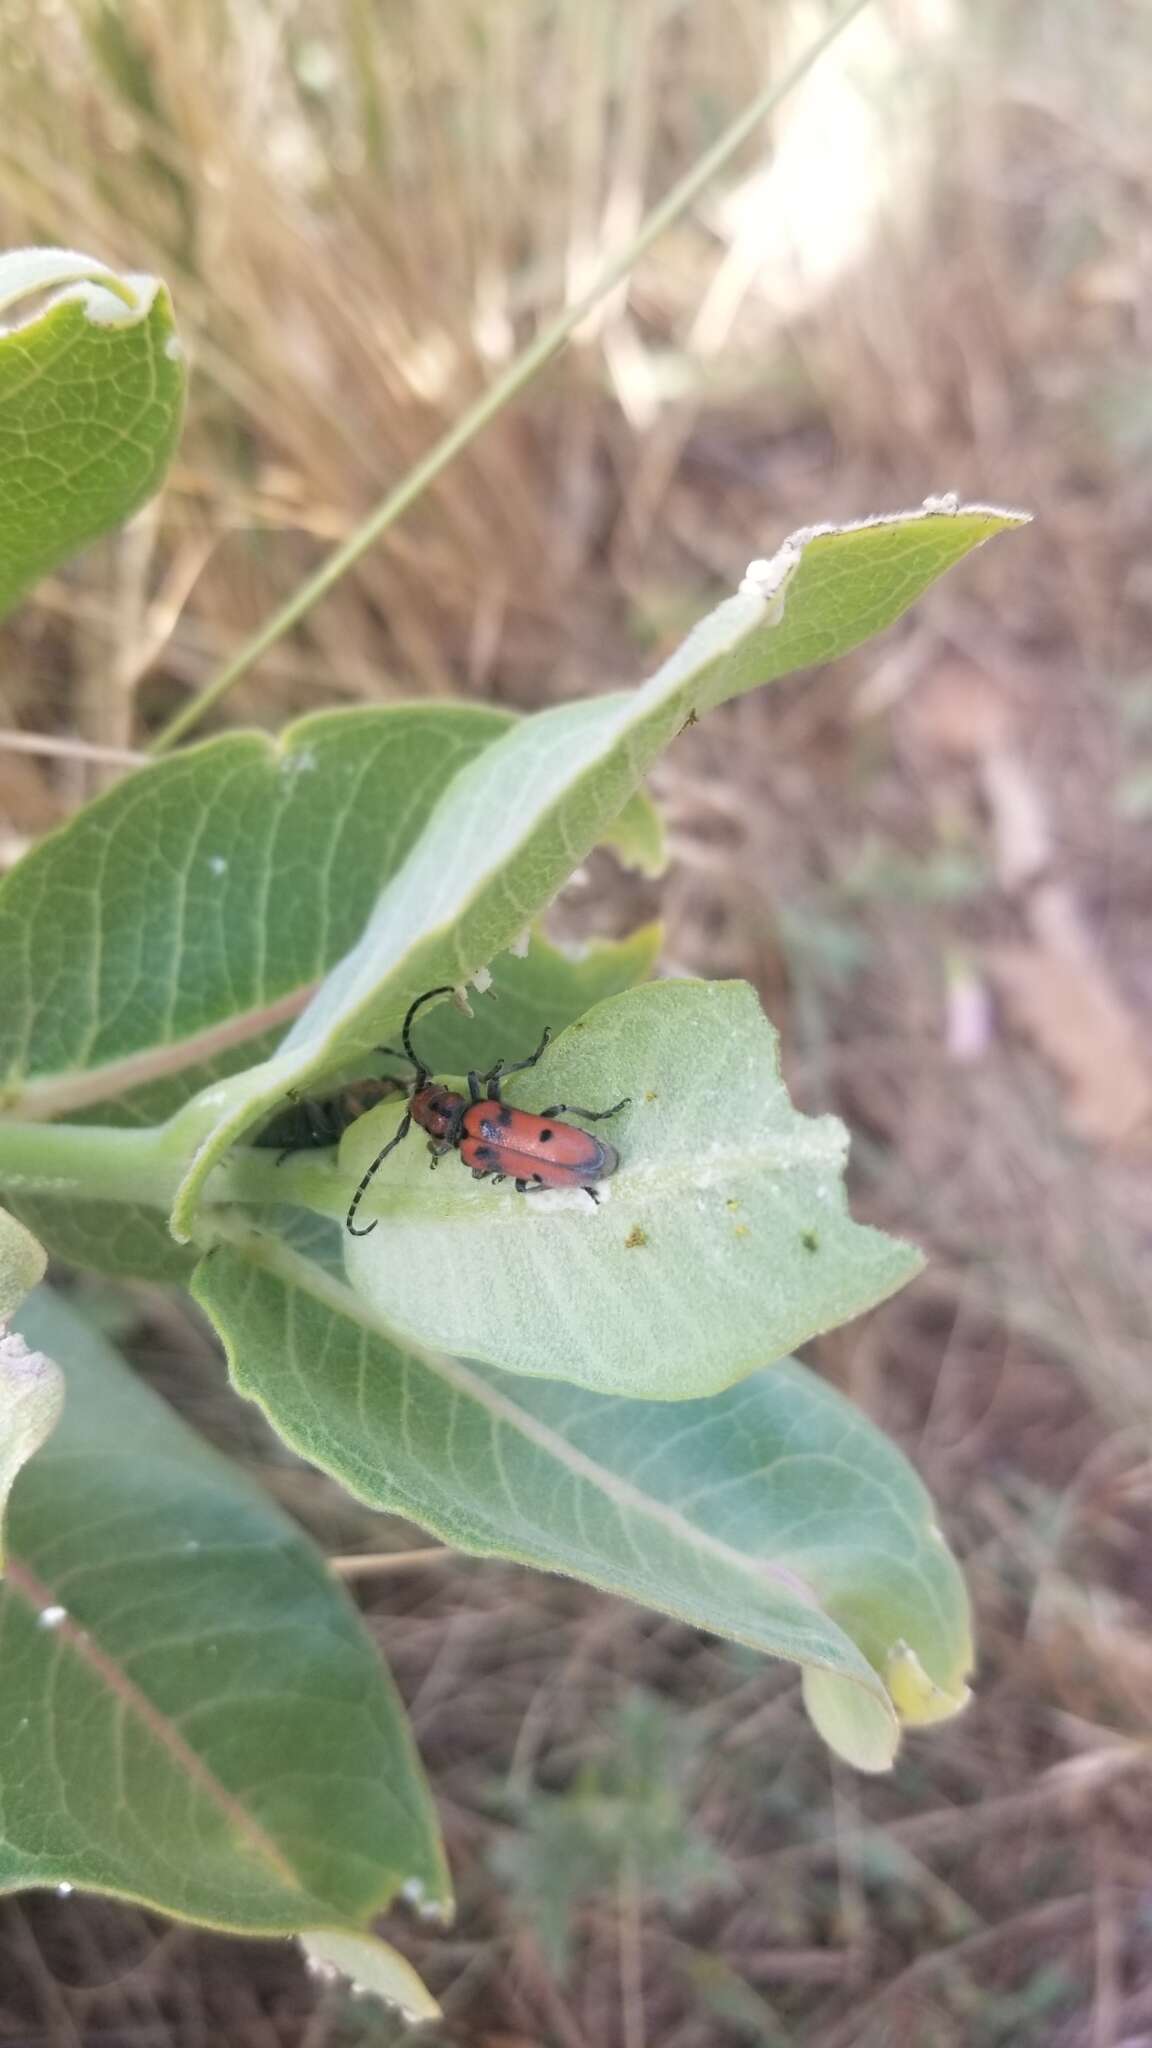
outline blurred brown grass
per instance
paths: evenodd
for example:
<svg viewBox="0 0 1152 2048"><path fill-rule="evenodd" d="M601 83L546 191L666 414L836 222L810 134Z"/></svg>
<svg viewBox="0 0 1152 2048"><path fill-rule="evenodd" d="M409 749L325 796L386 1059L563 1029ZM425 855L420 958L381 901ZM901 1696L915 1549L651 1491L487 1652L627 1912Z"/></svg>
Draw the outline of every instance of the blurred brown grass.
<svg viewBox="0 0 1152 2048"><path fill-rule="evenodd" d="M446 2002L449 2040L492 2048L723 2048L748 2041L828 2048L1012 2043L1121 2048L1152 2039L1150 1265L1152 582L1147 550L1152 446L1152 21L1140 0L877 0L728 183L655 251L547 375L230 699L223 716L277 725L302 708L421 692L471 691L526 705L632 678L755 556L799 523L886 508L943 489L1030 505L1038 524L958 573L878 649L725 711L684 737L659 774L676 856L662 899L672 965L753 978L785 1034L790 1079L807 1106L838 1108L856 1133L857 1208L926 1243L929 1274L877 1316L818 1347L819 1362L910 1449L968 1560L983 1644L976 1704L959 1723L913 1741L892 1779L866 1785L835 1772L802 1721L791 1676L610 1601L508 1569L439 1563L359 1583L408 1696L445 1815L463 1902L454 1936L393 1929ZM68 243L169 278L195 367L190 429L164 504L43 589L7 634L0 726L61 743L53 756L0 745L1 852L8 858L116 768L73 749L136 747L399 476L824 16L809 0L408 0L0 0L0 238ZM385 2025L316 1986L280 1951L227 1943L102 1905L23 1900L4 1909L0 2037L22 2043L308 2048L389 2038ZM687 1908L635 1897L610 1872L572 1910L573 1968L559 1975L533 1930L531 1897L492 1875L496 1848L554 1811L613 1752L613 1713L637 1686L674 1705L694 1746L685 1813L730 1871ZM380 1525L246 1440L240 1445L333 1549L380 1548ZM218 1433L234 1428L210 1378L188 1390L187 1334L146 1303L141 1359ZM579 914L619 924L637 913L636 889L601 864Z"/></svg>

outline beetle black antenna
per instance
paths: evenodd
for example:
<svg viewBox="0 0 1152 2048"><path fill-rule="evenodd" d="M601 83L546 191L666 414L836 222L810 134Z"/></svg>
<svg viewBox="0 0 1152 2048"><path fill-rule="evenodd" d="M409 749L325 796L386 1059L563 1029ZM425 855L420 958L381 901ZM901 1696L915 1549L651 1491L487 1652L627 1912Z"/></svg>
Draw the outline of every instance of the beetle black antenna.
<svg viewBox="0 0 1152 2048"><path fill-rule="evenodd" d="M406 1054L416 1068L419 1076L426 1077L430 1071L415 1053L410 1036L411 1025L416 1014L422 1006L434 998L444 994L453 994L452 985L445 985L427 991L414 1000L409 1008L402 1029L402 1041Z"/></svg>
<svg viewBox="0 0 1152 2048"><path fill-rule="evenodd" d="M378 1153L366 1170L353 1196L346 1215L345 1226L350 1235L366 1236L376 1228L376 1219L362 1228L356 1225L355 1218L362 1199L383 1161L402 1141L407 1135L412 1123L411 1111L406 1111L393 1138Z"/></svg>

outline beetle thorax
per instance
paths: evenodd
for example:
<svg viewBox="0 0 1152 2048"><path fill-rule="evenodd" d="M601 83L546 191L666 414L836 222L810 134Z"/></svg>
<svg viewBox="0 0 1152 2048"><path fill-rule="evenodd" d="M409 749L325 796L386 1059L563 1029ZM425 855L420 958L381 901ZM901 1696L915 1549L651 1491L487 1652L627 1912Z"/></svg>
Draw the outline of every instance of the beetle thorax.
<svg viewBox="0 0 1152 2048"><path fill-rule="evenodd" d="M436 1082L428 1082L416 1090L411 1099L410 1108L413 1121L435 1139L448 1136L455 1117L464 1104L464 1097Z"/></svg>

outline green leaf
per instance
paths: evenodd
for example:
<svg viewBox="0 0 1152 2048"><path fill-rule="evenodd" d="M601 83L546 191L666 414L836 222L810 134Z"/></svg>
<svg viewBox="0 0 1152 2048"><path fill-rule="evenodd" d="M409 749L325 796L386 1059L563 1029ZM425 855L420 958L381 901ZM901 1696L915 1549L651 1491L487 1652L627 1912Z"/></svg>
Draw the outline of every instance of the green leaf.
<svg viewBox="0 0 1152 2048"><path fill-rule="evenodd" d="M47 1258L43 1248L32 1234L16 1219L0 1210L0 1326L6 1323L22 1300L41 1280L46 1269Z"/></svg>
<svg viewBox="0 0 1152 2048"><path fill-rule="evenodd" d="M410 850L439 794L440 780L509 728L509 714L442 704L323 714L300 721L278 743L258 734L229 735L142 770L91 804L32 851L0 885L0 1069L6 1110L35 1118L79 1113L78 1120L141 1127L165 1122L193 1095L270 1054L311 988L354 942L382 884ZM173 1241L162 1217L141 1208L14 1189L12 1202L58 1255L79 1264L163 1281L185 1278L195 1258Z"/></svg>
<svg viewBox="0 0 1152 2048"><path fill-rule="evenodd" d="M349 1281L401 1338L522 1372L564 1379L600 1392L680 1400L714 1393L886 1297L919 1270L919 1253L851 1220L841 1184L848 1134L834 1118L807 1119L793 1109L780 1075L776 1035L746 983L654 983L599 1004L508 1086L508 1101L538 1110L558 1101L599 1107L628 1094L631 1104L606 1126L621 1163L594 1205L580 1188L518 1195L510 1185L477 1184L452 1157L433 1176L423 1147L412 1141L388 1159L368 1191L359 1218L379 1217L380 1229L346 1241L345 1260ZM392 1104L361 1118L347 1133L340 1152L341 1200L397 1127L400 1111ZM531 1043L505 1037L504 1049L531 1050Z"/></svg>
<svg viewBox="0 0 1152 2048"><path fill-rule="evenodd" d="M881 1773L889 1768L893 1760L891 1721L881 1702L836 1673L811 1668L803 1673L803 1699L810 1718L830 1750L865 1773ZM954 1712L967 1699L964 1691L954 1703Z"/></svg>
<svg viewBox="0 0 1152 2048"><path fill-rule="evenodd" d="M910 1653L940 1696L960 1705L971 1654L966 1595L921 1483L896 1449L854 1408L802 1367L787 1361L708 1401L691 1405L604 1398L560 1382L516 1376L426 1353L399 1351L354 1294L322 1262L268 1236L213 1252L198 1269L194 1292L225 1341L236 1387L263 1407L280 1435L370 1505L408 1517L464 1551L503 1557L572 1575L768 1653L838 1676L872 1705L891 1761L898 1738L898 1712L880 1674ZM865 1765L877 1767L874 1740Z"/></svg>
<svg viewBox="0 0 1152 2048"><path fill-rule="evenodd" d="M190 1109L187 1129L198 1150L172 1214L176 1236L192 1235L203 1182L228 1147L292 1088L306 1087L313 1075L388 1039L414 994L440 983L464 984L516 939L618 817L650 766L691 715L795 669L828 660L894 621L947 567L1024 515L933 502L921 511L854 527L811 529L786 542L772 563L753 563L739 593L701 622L651 681L636 691L564 705L525 720L453 779L410 855L382 893L358 943L323 985L277 1055Z"/></svg>
<svg viewBox="0 0 1152 2048"><path fill-rule="evenodd" d="M33 581L101 533L120 523L159 488L179 434L186 374L167 290L157 279L121 273L75 251L17 250L0 257L0 313L19 322L0 334L0 614L7 612Z"/></svg>
<svg viewBox="0 0 1152 2048"><path fill-rule="evenodd" d="M615 851L622 865L650 879L657 879L665 873L668 861L667 844L662 814L643 791L637 791L620 812L603 837L603 844Z"/></svg>
<svg viewBox="0 0 1152 2048"><path fill-rule="evenodd" d="M191 1248L174 1243L164 1217L137 1205L68 1198L63 1204L57 1197L12 1195L13 1203L44 1240L54 1256L74 1266L125 1278L133 1278L161 1284L185 1283L196 1263ZM117 1123L123 1120L117 1117L104 1120Z"/></svg>
<svg viewBox="0 0 1152 2048"><path fill-rule="evenodd" d="M532 935L528 950L521 958L505 953L493 965L491 991L482 996L470 995L470 1017L449 1002L430 1007L420 1020L420 1050L437 1074L464 1074L470 1067L488 1068L517 1049L532 1050L547 1026L555 1034L563 1031L597 1004L645 981L654 969L660 950L661 927L651 923L620 941L601 940L567 953L553 946L537 932Z"/></svg>
<svg viewBox="0 0 1152 2048"><path fill-rule="evenodd" d="M6 1760L0 1889L65 1883L134 1899L180 1917L251 1934L365 1926L402 1889L443 1902L446 1883L432 1811L400 1704L356 1613L302 1534L129 1374L106 1343L60 1301L42 1292L19 1315L23 1334L62 1363L69 1379L64 1419L45 1448L22 1472L11 1494L9 1570L0 1602L0 1747Z"/></svg>
<svg viewBox="0 0 1152 2048"><path fill-rule="evenodd" d="M302 1933L300 1942L312 1971L327 1979L344 1978L354 1995L370 1995L397 2009L408 2024L414 2025L440 2017L440 2008L405 1958L375 1935L349 1934L341 1931L321 1930Z"/></svg>
<svg viewBox="0 0 1152 2048"><path fill-rule="evenodd" d="M121 783L40 844L0 885L0 1103L11 1114L143 1127L166 1121L191 1097L269 1055L314 986L356 941L382 885L407 856L440 795L443 779L510 729L511 715L477 706L423 705L321 714L299 721L278 743L256 734L229 735L147 768ZM170 1237L162 1218L144 1209L19 1190L11 1182L13 1203L58 1255L84 1265L155 1279L181 1279L195 1260ZM549 989L547 1020L561 1026L599 997L649 972L655 948L651 932L564 974L536 941L525 972L516 960L498 962L495 985L510 1000L512 1021L536 1016L530 986ZM648 863L660 849L651 804L638 797L622 835L624 856Z"/></svg>
<svg viewBox="0 0 1152 2048"><path fill-rule="evenodd" d="M7 1109L25 1116L57 1116L198 1067L236 1044L249 1048L300 1010L316 983L355 941L381 888L409 855L434 807L444 780L509 730L508 715L470 706L416 705L320 714L300 720L277 741L258 732L227 735L141 769L80 812L21 861L0 886L0 975L5 991L0 1052Z"/></svg>

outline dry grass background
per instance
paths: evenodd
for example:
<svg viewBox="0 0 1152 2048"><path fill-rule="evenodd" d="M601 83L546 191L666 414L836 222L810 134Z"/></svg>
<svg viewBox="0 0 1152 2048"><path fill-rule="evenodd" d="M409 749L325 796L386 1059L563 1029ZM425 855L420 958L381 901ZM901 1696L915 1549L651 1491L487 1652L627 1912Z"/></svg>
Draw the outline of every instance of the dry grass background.
<svg viewBox="0 0 1152 2048"><path fill-rule="evenodd" d="M659 774L676 860L660 895L672 965L754 979L784 1032L790 1081L807 1107L835 1107L854 1128L857 1211L917 1235L933 1255L926 1277L875 1316L815 1348L817 1361L909 1449L967 1562L980 1620L979 1696L960 1722L914 1740L891 1778L866 1782L837 1770L803 1723L792 1675L622 1604L518 1571L439 1559L356 1582L407 1695L443 1810L462 1900L453 1934L391 1927L442 1998L456 2048L882 2048L1139 2048L1152 2042L1152 1175L1152 563L1152 18L1141 0L876 0L756 150L647 260L562 359L229 700L223 718L273 724L315 706L463 690L525 706L637 677L692 618L794 525L894 506L942 489L1032 506L1038 524L962 569L881 645L825 674L732 705L683 737ZM0 0L0 239L64 242L168 277L195 365L191 423L165 502L38 593L7 633L0 701L0 849L6 859L96 788L414 459L824 15L802 0ZM108 1904L23 1898L0 1911L0 2038L28 2048L350 2048L392 2041L391 2022L308 1980L287 1950L199 1935ZM170 1303L131 1301L137 1360L340 1551L411 1544L291 1465L223 1400L218 1366ZM651 902L602 861L568 921L622 927Z"/></svg>

